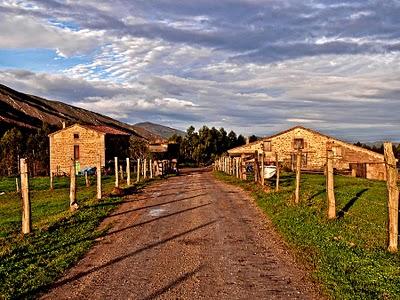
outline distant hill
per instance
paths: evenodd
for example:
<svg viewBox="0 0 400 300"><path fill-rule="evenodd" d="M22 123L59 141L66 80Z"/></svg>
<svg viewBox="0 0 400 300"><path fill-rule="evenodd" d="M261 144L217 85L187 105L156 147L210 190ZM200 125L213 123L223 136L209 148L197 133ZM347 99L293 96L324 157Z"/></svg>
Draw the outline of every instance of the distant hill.
<svg viewBox="0 0 400 300"><path fill-rule="evenodd" d="M145 128L124 123L103 115L80 108L57 101L53 101L16 91L6 86L0 84L0 136L7 130L13 127L17 127L23 130L30 130L40 128L43 122L50 124L52 129L61 128L63 122L70 124L76 123L92 125L106 125L118 129L127 131L136 136L149 140L155 140L161 137Z"/></svg>
<svg viewBox="0 0 400 300"><path fill-rule="evenodd" d="M158 135L165 139L168 139L175 134L182 136L184 136L185 132L165 126L149 122L141 122L143 123L138 123L134 125L134 126L142 128L152 133L153 134Z"/></svg>

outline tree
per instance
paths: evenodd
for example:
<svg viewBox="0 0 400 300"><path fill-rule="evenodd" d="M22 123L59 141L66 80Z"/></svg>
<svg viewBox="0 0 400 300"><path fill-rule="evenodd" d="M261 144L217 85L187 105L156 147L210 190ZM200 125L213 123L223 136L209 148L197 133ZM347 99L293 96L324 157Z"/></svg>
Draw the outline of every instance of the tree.
<svg viewBox="0 0 400 300"><path fill-rule="evenodd" d="M149 150L147 142L145 140L137 138L138 137L131 136L129 142L129 154L132 159L136 160L140 158L145 158L149 154Z"/></svg>
<svg viewBox="0 0 400 300"><path fill-rule="evenodd" d="M22 149L23 141L23 137L21 132L17 128L12 128L4 133L4 134L0 141L1 151L1 163L3 168L7 170L7 175L10 176L17 173L19 164L18 160L24 149Z"/></svg>

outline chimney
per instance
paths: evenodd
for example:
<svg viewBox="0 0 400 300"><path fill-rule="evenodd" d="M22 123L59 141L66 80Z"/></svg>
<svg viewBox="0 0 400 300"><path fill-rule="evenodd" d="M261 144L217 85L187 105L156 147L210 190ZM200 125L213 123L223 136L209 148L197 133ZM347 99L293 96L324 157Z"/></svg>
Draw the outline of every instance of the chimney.
<svg viewBox="0 0 400 300"><path fill-rule="evenodd" d="M66 124L64 120L62 123L62 128L65 129L66 128Z"/></svg>

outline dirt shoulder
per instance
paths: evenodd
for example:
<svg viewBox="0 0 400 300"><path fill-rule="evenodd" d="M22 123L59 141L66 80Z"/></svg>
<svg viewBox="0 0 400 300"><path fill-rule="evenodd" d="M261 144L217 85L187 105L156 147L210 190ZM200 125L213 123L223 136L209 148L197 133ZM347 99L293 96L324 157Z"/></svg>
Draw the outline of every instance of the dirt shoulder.
<svg viewBox="0 0 400 300"><path fill-rule="evenodd" d="M296 264L292 256L270 222L256 206L250 196L239 188L217 181L207 169L186 171L180 176L159 182L145 189L141 193L127 197L119 209L106 219L105 224L112 224L112 228L82 260L55 283L53 289L42 299L320 299L321 297L309 279L307 272Z"/></svg>

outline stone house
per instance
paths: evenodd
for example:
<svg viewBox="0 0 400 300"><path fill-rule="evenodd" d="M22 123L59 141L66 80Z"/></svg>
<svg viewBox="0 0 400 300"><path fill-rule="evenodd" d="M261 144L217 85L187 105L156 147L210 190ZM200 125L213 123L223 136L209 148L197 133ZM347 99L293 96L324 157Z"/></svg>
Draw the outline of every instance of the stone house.
<svg viewBox="0 0 400 300"><path fill-rule="evenodd" d="M129 149L129 139L131 134L127 132L107 126L87 125L74 124L70 126L49 134L50 146L50 172L56 175L69 174L72 159L76 160L77 171L89 167L95 167L98 161L100 154L102 167L105 167L107 161L113 160L115 156L122 158L127 157Z"/></svg>
<svg viewBox="0 0 400 300"><path fill-rule="evenodd" d="M324 169L326 162L326 154L327 144L331 145L334 155L334 168L339 171L346 172L355 176L371 179L384 180L386 176L385 172L384 157L383 155L339 140L333 137L328 136L311 129L300 126L296 126L285 131L261 139L261 140L228 150L229 156L254 155L255 151L261 152L264 146L265 160L266 164L275 164L275 155L278 154L278 159L285 167L293 169L295 164L297 148L302 150L302 169L312 171L320 171Z"/></svg>

